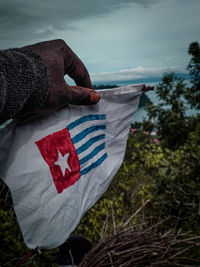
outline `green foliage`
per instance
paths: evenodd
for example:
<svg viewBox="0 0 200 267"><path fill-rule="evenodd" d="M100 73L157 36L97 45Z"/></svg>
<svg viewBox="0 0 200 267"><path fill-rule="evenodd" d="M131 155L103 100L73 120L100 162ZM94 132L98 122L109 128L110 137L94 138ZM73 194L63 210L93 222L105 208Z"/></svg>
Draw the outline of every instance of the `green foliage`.
<svg viewBox="0 0 200 267"><path fill-rule="evenodd" d="M144 123L145 128L156 128L159 139L162 140L163 146L174 150L183 145L186 139L191 128L190 125L190 119L186 117L185 112L186 107L184 102L183 95L186 90L185 82L181 79L176 77L175 73L165 73L160 84L156 88L156 93L160 101L160 104L156 106L150 103L147 107L149 118L149 120Z"/></svg>
<svg viewBox="0 0 200 267"><path fill-rule="evenodd" d="M142 94L140 98L140 100L138 108L145 107L145 105L150 104L152 103L150 99L147 95L143 94Z"/></svg>
<svg viewBox="0 0 200 267"><path fill-rule="evenodd" d="M112 208L115 212L115 218L116 224L119 224L123 219L128 217L148 199L152 199L152 193L149 189L153 181L152 176L157 170L159 163L163 156L162 148L152 143L152 138L144 134L137 135L130 135L128 141L125 159L120 169L110 185L109 188L101 198L88 212L83 218L78 228L75 233L83 235L90 239L93 243L97 243L99 240L102 228L108 214L112 214ZM142 138L143 142L140 142Z"/></svg>
<svg viewBox="0 0 200 267"><path fill-rule="evenodd" d="M200 45L197 43L199 42L192 42L189 47L188 52L191 56L191 59L188 65L188 69L190 74L192 78L192 87L188 88L187 92L186 93L186 97L192 107L199 109L200 109Z"/></svg>
<svg viewBox="0 0 200 267"><path fill-rule="evenodd" d="M0 250L1 263L9 261L11 259L15 258L16 256L19 257L23 256L23 252L27 252L27 247L26 249L18 227L15 216L13 215L13 211L8 211L1 209L0 210L0 221L1 221L0 225L1 229L0 234L1 245ZM9 248L8 246L9 243Z"/></svg>
<svg viewBox="0 0 200 267"><path fill-rule="evenodd" d="M171 216L179 219L179 227L184 228L185 231L194 231L196 235L200 233L199 219L200 187L200 166L199 161L200 151L200 147L197 143L195 144L188 140L184 146L177 150L173 151L166 149L165 150L163 159L160 161L160 165L157 176L158 178L154 181L152 189L153 201L153 205L156 213L157 208L159 208L162 202L162 212L163 216Z"/></svg>
<svg viewBox="0 0 200 267"><path fill-rule="evenodd" d="M156 93L159 98L161 103L157 106L150 103L148 107L149 115L149 120L142 123L137 123L133 126L142 130L129 137L125 159L123 164L110 186L108 190L96 205L86 214L77 231L86 235L94 244L99 238L101 229L106 218L106 213L112 208L118 211L115 215L116 222L120 222L122 218L129 216L148 199L152 201L145 211L147 217L151 216L164 218L170 216L177 221L177 228L185 231L189 231L196 235L200 233L199 219L200 187L200 166L199 162L200 154L200 115L190 117L186 115L186 100L183 98L188 94L189 90L182 79L176 77L175 73L165 73L160 84L156 87ZM153 129L157 131L157 136L144 135L143 130L153 131ZM195 63L191 68L193 68L193 74L198 73L198 64ZM91 225L85 233L85 226L89 220ZM155 144L152 138L158 138L161 143ZM197 101L195 93L192 97ZM190 62L195 62L193 57Z"/></svg>
<svg viewBox="0 0 200 267"><path fill-rule="evenodd" d="M124 162L116 176L113 180L107 191L104 195L97 203L85 216L81 222L76 232L85 236L95 243L99 240L102 227L107 214L111 212L111 206L115 211L115 219L118 224L125 217L127 218L137 210L147 199L151 199L151 204L146 208L145 213L147 217L164 217L172 216L173 220L178 220L178 227L183 230L192 232L194 234L200 234L199 218L200 188L200 166L199 162L200 154L199 138L200 134L200 118L193 131L189 135L187 142L180 148L175 151L164 148L158 144L154 144L152 137L141 132L137 134L129 136L126 154Z"/></svg>

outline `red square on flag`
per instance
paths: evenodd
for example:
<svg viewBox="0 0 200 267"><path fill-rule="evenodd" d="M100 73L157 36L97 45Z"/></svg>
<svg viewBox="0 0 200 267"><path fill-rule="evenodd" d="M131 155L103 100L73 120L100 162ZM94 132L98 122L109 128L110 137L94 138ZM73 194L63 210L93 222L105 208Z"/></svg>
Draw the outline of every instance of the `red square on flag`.
<svg viewBox="0 0 200 267"><path fill-rule="evenodd" d="M43 158L48 165L53 178L54 183L58 193L62 193L62 191L75 183L80 177L80 166L78 156L76 152L74 145L71 140L69 130L66 128L62 130L51 134L45 137L40 140L35 142Z"/></svg>

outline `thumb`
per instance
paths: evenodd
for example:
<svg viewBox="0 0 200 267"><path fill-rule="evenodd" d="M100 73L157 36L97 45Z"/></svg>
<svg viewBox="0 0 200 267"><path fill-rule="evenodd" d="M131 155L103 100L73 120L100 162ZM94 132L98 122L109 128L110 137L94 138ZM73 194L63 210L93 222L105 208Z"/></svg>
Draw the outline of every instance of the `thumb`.
<svg viewBox="0 0 200 267"><path fill-rule="evenodd" d="M69 86L67 90L68 90L68 96L69 102L70 104L83 105L87 105L96 104L100 99L100 98L99 94L92 89L78 86Z"/></svg>

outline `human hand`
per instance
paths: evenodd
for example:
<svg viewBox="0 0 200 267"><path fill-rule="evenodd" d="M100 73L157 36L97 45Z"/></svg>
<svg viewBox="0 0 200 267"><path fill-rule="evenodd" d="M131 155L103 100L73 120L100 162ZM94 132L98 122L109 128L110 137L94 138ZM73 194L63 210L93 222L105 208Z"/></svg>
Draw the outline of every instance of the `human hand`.
<svg viewBox="0 0 200 267"><path fill-rule="evenodd" d="M49 71L50 79L49 93L47 101L43 107L37 113L41 112L50 111L54 110L67 104L76 104L80 105L83 104L87 105L90 104L94 104L98 102L100 98L98 94L92 89L92 85L90 79L87 69L81 61L70 48L63 40L58 39L58 40L47 41L24 47L24 49L30 50L34 53L40 55L41 58L46 65ZM67 73L75 82L77 86L69 86L64 79L64 77Z"/></svg>

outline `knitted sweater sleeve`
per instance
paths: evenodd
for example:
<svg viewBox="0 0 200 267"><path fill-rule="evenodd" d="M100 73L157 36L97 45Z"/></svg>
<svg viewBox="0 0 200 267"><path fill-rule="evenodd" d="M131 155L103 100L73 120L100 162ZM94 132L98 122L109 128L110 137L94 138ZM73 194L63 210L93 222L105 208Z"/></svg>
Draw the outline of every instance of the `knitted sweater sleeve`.
<svg viewBox="0 0 200 267"><path fill-rule="evenodd" d="M20 117L27 117L34 113L37 108L41 107L46 100L48 95L49 81L49 75L48 70L46 66L42 60L39 55L33 53L23 48L18 49L0 50L0 124L11 118L15 117L17 115Z"/></svg>

